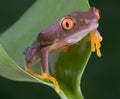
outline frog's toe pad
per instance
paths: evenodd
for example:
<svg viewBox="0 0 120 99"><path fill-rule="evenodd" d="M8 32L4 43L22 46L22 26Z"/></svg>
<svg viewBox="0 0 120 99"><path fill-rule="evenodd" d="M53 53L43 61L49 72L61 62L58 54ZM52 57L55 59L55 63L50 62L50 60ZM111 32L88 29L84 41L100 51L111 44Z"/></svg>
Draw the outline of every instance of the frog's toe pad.
<svg viewBox="0 0 120 99"><path fill-rule="evenodd" d="M58 94L60 90L59 85L57 81L54 77L47 73L43 73L43 74L39 76L42 76L42 79L47 81L51 81L55 86L55 90Z"/></svg>

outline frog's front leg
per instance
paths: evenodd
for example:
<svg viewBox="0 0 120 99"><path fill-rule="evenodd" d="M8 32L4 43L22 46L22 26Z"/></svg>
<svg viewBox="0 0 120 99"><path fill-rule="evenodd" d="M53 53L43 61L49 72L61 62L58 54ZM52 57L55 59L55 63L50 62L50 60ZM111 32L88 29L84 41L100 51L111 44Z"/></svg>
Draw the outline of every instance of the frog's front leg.
<svg viewBox="0 0 120 99"><path fill-rule="evenodd" d="M57 81L54 77L49 74L48 63L48 54L50 53L49 48L50 47L44 47L46 48L42 48L40 51L41 62L42 70L42 74L39 78L43 79L44 80L51 81L55 86L55 91L58 93L60 89ZM39 76L39 75L38 74L38 76ZM41 76L42 76L42 77L41 78Z"/></svg>
<svg viewBox="0 0 120 99"><path fill-rule="evenodd" d="M102 41L102 37L98 31L99 30L94 29L96 30L91 31L90 34L91 47L91 51L94 52L96 49L97 56L101 57L101 54L100 49L101 45L100 42Z"/></svg>
<svg viewBox="0 0 120 99"><path fill-rule="evenodd" d="M42 79L51 81L55 86L56 93L57 92L61 91L60 90L57 80L49 74L48 63L48 54L53 51L57 49L62 47L63 46L67 45L68 43L66 41L62 40L59 41L47 47L42 48L40 51L41 62L42 70Z"/></svg>

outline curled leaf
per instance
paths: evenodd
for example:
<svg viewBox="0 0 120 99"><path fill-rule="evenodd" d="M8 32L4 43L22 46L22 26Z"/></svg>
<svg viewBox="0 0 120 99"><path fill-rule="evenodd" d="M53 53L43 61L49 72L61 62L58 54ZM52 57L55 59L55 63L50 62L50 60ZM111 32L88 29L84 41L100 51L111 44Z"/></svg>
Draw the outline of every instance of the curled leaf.
<svg viewBox="0 0 120 99"><path fill-rule="evenodd" d="M23 70L24 62L23 52L24 48L32 43L35 38L37 34L41 30L45 28L49 25L60 19L63 16L68 13L75 11L81 10L85 10L89 7L88 2L87 0L69 0L69 2L64 0L59 1L51 1L37 0L29 9L13 26L3 33L0 37L0 42L2 46L0 44L0 75L9 79L18 81L22 81L33 82L42 83L54 88L54 85L50 82L46 82L39 79L31 75ZM83 97L81 93L80 86L80 80L90 54L90 44L84 42L87 37L80 41L80 45L74 45L69 48L67 52L63 53L60 53L56 51L50 54L49 57L49 67L51 75L52 75L56 78L60 85L60 92L59 94L62 99L82 99ZM37 67L38 63L37 65L34 65L35 69L39 69ZM49 9L45 9L46 6Z"/></svg>

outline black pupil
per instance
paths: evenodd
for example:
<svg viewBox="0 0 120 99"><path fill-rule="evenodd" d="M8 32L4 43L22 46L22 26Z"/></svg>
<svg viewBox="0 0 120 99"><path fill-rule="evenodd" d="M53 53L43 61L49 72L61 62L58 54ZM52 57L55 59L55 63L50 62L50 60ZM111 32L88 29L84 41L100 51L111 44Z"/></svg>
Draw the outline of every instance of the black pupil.
<svg viewBox="0 0 120 99"><path fill-rule="evenodd" d="M69 27L69 23L67 21L66 23L66 27L68 28Z"/></svg>

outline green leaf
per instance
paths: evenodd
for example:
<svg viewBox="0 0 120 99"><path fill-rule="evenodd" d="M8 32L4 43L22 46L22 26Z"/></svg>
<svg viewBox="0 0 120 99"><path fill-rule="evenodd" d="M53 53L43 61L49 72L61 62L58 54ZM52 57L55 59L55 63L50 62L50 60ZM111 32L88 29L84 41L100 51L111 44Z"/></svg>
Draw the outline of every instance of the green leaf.
<svg viewBox="0 0 120 99"><path fill-rule="evenodd" d="M88 1L86 0L71 0L67 1L63 0L58 1L48 0L49 1L41 0L37 0L16 23L12 26L0 36L0 42L2 46L0 44L0 75L9 79L19 81L24 81L42 83L48 85L53 88L55 86L54 85L48 82L43 81L29 74L22 69L24 65L24 61L23 52L24 48L30 45L34 40L37 35L37 33L44 29L51 24L57 21L64 16L64 15L74 11L87 10L89 6ZM60 53L56 51L50 54L49 57L49 67L51 75L53 75L58 81L60 85L60 92L59 94L61 98L65 99L69 98L70 99L82 99L83 97L80 90L80 80L90 54L90 45L89 43L85 43L84 41L87 37L84 40L80 41L80 44L71 46L66 53ZM37 64L35 64L33 68L38 69Z"/></svg>

